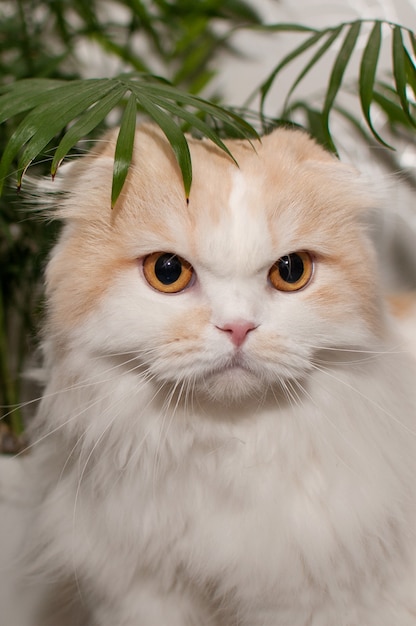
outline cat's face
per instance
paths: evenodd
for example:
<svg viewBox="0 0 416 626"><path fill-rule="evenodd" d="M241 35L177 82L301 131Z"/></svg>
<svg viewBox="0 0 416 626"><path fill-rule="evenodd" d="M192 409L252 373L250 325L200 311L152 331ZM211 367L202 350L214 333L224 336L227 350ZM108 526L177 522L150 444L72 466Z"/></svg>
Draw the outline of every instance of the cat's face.
<svg viewBox="0 0 416 626"><path fill-rule="evenodd" d="M356 173L343 166L299 132L278 130L253 147L243 142L228 143L239 164L239 168L209 143L191 140L194 180L188 205L180 175L169 146L157 130L145 126L136 136L134 161L123 196L112 213L109 204L114 144L109 140L101 154L83 160L72 169L64 185L72 191L60 210L68 222L47 271L51 332L65 343L69 335L93 354L126 354L126 360L136 358L157 386L162 382L221 400L241 399L307 374L318 351L322 349L367 347L382 330L373 252L360 224L362 212L371 205L371 199L362 190Z"/></svg>

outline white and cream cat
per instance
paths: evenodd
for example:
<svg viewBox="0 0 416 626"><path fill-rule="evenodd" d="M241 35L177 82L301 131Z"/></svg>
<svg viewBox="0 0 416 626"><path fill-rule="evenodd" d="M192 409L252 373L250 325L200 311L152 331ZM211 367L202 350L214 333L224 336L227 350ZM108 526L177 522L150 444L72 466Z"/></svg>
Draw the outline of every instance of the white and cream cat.
<svg viewBox="0 0 416 626"><path fill-rule="evenodd" d="M30 541L37 555L32 569L52 587L59 581L77 581L71 600L80 600L88 616L69 622L100 626L416 626L416 384L414 364L396 334L383 298L383 269L366 231L366 215L377 203L358 173L328 154L302 132L279 129L254 144L232 140L228 144L240 167L210 142L189 139L195 176L188 204L185 197L181 175L169 144L156 128L144 125L136 133L134 159L121 197L113 212L109 207L115 138L107 137L100 152L76 162L65 176L57 214L66 223L47 267L47 320L44 338L46 389L36 420L29 463L33 492L39 493L39 508L33 515ZM43 617L33 617L35 626L44 625L52 609L43 609Z"/></svg>

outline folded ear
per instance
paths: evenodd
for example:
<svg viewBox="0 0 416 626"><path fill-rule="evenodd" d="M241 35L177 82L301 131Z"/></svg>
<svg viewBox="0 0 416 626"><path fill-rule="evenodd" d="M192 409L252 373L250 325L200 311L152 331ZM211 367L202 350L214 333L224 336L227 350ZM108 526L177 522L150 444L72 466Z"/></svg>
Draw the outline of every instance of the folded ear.
<svg viewBox="0 0 416 626"><path fill-rule="evenodd" d="M65 181L70 177L68 176L82 173L88 166L92 166L94 161L109 158L113 159L114 157L116 143L119 130L118 128L113 128L105 133L102 137L95 139L92 147L88 152L83 155L82 154L72 159L65 160L59 167L54 179L57 183L56 188Z"/></svg>
<svg viewBox="0 0 416 626"><path fill-rule="evenodd" d="M338 160L335 155L325 149L313 138L306 131L299 128L278 127L269 134L262 138L262 145L270 152L278 149L280 153L284 150L293 161L298 163L311 160L329 162L337 162Z"/></svg>
<svg viewBox="0 0 416 626"><path fill-rule="evenodd" d="M95 140L91 149L88 153L82 156L66 160L59 168L53 181L49 176L38 180L27 176L25 186L30 203L38 205L48 218L52 217L65 220L78 219L83 220L106 219L113 214L111 207L111 197L115 151L119 132L119 128L114 128ZM136 133L135 148L132 161L132 166L141 161L142 169L146 168L151 155L159 154L165 154L166 158L176 164L174 155L165 136L157 125L145 123L138 126Z"/></svg>
<svg viewBox="0 0 416 626"><path fill-rule="evenodd" d="M106 204L111 211L111 187L112 183L115 148L119 129L114 128L95 141L91 150L83 156L67 159L60 165L54 178L48 177L36 178L29 175L25 177L23 188L24 196L31 205L36 207L48 218L69 219L89 215L85 212L87 197L100 198L101 207Z"/></svg>

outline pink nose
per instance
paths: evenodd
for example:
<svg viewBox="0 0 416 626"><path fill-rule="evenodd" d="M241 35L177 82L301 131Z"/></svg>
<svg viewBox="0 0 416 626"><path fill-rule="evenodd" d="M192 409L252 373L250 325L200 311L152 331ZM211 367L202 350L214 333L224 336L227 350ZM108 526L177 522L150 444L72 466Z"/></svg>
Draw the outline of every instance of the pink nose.
<svg viewBox="0 0 416 626"><path fill-rule="evenodd" d="M256 325L250 322L243 320L236 320L236 321L224 324L222 327L216 326L220 330L229 333L230 338L233 344L237 347L241 346L245 340L249 332L255 329Z"/></svg>

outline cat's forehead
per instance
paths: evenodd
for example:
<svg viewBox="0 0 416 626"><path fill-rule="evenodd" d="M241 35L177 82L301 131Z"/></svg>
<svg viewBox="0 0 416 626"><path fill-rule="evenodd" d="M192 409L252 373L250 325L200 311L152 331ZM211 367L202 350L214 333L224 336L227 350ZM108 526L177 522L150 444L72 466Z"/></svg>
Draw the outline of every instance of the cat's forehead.
<svg viewBox="0 0 416 626"><path fill-rule="evenodd" d="M163 135L153 127L144 127L136 133L133 160L125 186L114 212L109 207L113 166L114 139L107 142L105 150L77 168L67 182L71 192L60 210L63 217L80 218L83 236L88 232L93 239L106 237L118 254L128 258L160 250L170 251L195 258L204 263L223 263L224 257L249 267L254 258L257 266L271 261L274 254L287 254L301 247L319 250L321 245L339 247L346 230L343 225L372 202L357 183L357 175L319 147L306 134L281 129L256 142L230 140L226 143L238 164L211 142L188 138L192 158L193 178L190 196L187 202L182 177L173 150Z"/></svg>
<svg viewBox="0 0 416 626"><path fill-rule="evenodd" d="M231 145L238 161L238 165L208 142L190 141L193 170L193 181L189 199L185 197L182 180L176 163L171 160L169 153L157 151L149 157L153 160L153 171L163 172L163 179L159 180L149 172L152 162L139 163L136 174L132 176L126 210L135 214L143 226L141 234L143 243L148 245L148 250L155 249L170 250L212 268L216 265L219 272L225 268L224 259L237 270L247 271L256 264L269 261L269 251L273 228L270 222L273 211L268 211L264 189L267 182L264 177L264 169L260 165L259 153L248 143Z"/></svg>
<svg viewBox="0 0 416 626"><path fill-rule="evenodd" d="M247 177L244 172L234 166L230 166L222 174L224 184L220 191L221 182L217 182L218 196L212 187L210 192L201 190L189 199L191 212L194 204L198 207L194 218L190 221L188 229L188 240L191 254L201 263L216 269L217 273L225 273L231 269L234 275L240 272L246 274L256 270L264 264L268 265L273 244L273 229L266 211L262 210L261 187L258 180Z"/></svg>
<svg viewBox="0 0 416 626"><path fill-rule="evenodd" d="M130 212L143 222L142 234L150 238L149 249L170 249L179 254L189 254L203 263L223 263L224 259L246 269L270 262L274 254L287 254L301 247L319 247L321 241L336 240L345 215L348 219L362 200L359 193L355 199L351 186L351 171L346 171L335 158L325 152L303 133L281 130L257 143L232 141L227 144L237 162L238 166L223 152L208 141L189 140L193 167L193 183L188 203L185 197L182 179L170 147L158 137L150 143L146 158L139 154L131 177L127 198Z"/></svg>

